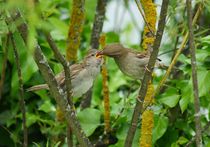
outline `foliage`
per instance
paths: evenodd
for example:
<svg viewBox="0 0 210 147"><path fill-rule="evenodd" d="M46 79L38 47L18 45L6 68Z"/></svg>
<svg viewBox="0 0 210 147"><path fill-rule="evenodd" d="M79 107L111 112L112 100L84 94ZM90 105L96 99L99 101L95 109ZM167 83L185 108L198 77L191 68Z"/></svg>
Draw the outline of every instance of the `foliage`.
<svg viewBox="0 0 210 147"><path fill-rule="evenodd" d="M7 65L3 88L2 96L0 99L0 146L20 146L23 139L22 122L22 117L19 104L20 98L18 88L19 88L16 64L14 58L11 42L6 46L7 35L10 30L13 34L20 57L21 68L23 77L24 89L34 85L45 83L33 59L33 47L37 40L40 45L50 65L55 73L62 71L62 66L58 63L44 37L43 31L50 31L54 39L62 54L65 55L66 43L72 3L70 0L38 0L34 4L20 0L14 1L10 0L6 2L0 0L0 71L3 70L3 63L6 47L8 51ZM155 113L154 119L153 142L154 146L184 146L195 134L194 118L193 95L190 59L188 44L179 58L177 64L166 84L159 95L155 98L155 103L152 107ZM65 135L65 123L56 122L56 103L47 90L33 92L24 92L26 109L27 126L29 130L29 146L59 146L60 142L59 138ZM118 147L123 146L132 115L140 83L139 81L134 81L121 73L113 59L107 59L107 67L109 74L110 109L112 133L113 138L117 138L113 145L109 146ZM203 128L210 119L210 67L210 42L209 27L210 7L210 3L206 0L202 11L203 13L195 29L196 51L199 91L201 110L201 122ZM171 59L176 49L180 44L187 27L185 7L185 2L181 0L176 1L172 0L169 8L167 25L165 30L161 48L161 53L166 52L161 58L166 64L170 64ZM104 124L103 115L104 110L102 97L102 79L101 75L96 80L93 89L93 97L90 108L80 110L80 98L75 103L77 114L85 133L89 136L90 140L94 142L98 141L103 135ZM78 59L81 60L89 47L92 27L95 12L96 0L86 0L86 17L81 39L81 44L78 53ZM16 27L20 22L6 24L6 20L10 12L18 7L29 27L28 42L27 46L24 42ZM110 30L106 32L107 43L118 42L123 38L130 36L131 31L130 27L133 22L129 22L121 31ZM165 71L157 69L155 71L156 75L153 80L154 85L157 86ZM210 145L209 133L203 133L203 142L204 146ZM140 43L132 44L130 40L121 43L137 48ZM140 133L136 133L133 146L137 147ZM201 1L196 1L193 8L196 10L197 3ZM110 25L108 15L105 23ZM134 1L127 4L136 6ZM112 5L114 0L107 3ZM112 11L108 9L105 11Z"/></svg>

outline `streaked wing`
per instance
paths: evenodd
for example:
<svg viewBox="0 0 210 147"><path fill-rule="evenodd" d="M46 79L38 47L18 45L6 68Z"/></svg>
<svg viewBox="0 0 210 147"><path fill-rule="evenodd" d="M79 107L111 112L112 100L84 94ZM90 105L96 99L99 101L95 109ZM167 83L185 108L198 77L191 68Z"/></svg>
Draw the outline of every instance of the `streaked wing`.
<svg viewBox="0 0 210 147"><path fill-rule="evenodd" d="M148 56L147 52L145 51L139 52L133 49L126 48L132 53L135 54L136 57L139 58L143 58Z"/></svg>
<svg viewBox="0 0 210 147"><path fill-rule="evenodd" d="M71 78L72 79L74 79L76 75L78 75L79 72L84 68L82 64L80 63L76 64L74 64L70 66ZM57 76L56 74L56 79L59 85L63 85L65 81L65 72L64 71L60 72Z"/></svg>
<svg viewBox="0 0 210 147"><path fill-rule="evenodd" d="M70 67L71 77L71 79L74 79L77 74L78 76L78 74L84 67L85 66L81 63L77 63L79 64L75 64Z"/></svg>

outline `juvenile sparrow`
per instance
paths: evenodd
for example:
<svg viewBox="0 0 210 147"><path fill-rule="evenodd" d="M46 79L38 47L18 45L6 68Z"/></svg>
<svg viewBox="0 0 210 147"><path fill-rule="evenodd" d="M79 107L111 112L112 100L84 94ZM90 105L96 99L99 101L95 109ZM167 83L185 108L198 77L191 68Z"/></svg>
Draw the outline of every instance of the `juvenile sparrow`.
<svg viewBox="0 0 210 147"><path fill-rule="evenodd" d="M93 49L91 49L90 51L89 49L88 55L83 59L81 63L74 64L70 66L71 77L72 95L74 97L80 97L84 94L91 88L93 84L95 79L100 72L100 68L103 62L103 58L100 56L98 56L96 57L97 50ZM55 77L59 85L63 88L64 88L65 84L65 75L64 71L63 71L58 74ZM42 85L37 85L29 88L27 91L35 91L45 89L49 89L48 85L46 84L40 84Z"/></svg>
<svg viewBox="0 0 210 147"><path fill-rule="evenodd" d="M143 77L144 71L148 63L149 59L149 54L145 52L137 52L132 49L124 47L122 44L118 43L114 43L105 46L104 49L97 53L97 55L105 55L114 58L115 61L118 66L123 73L135 79L142 79ZM159 62L162 60L158 59L157 58L156 65L157 66L165 66Z"/></svg>

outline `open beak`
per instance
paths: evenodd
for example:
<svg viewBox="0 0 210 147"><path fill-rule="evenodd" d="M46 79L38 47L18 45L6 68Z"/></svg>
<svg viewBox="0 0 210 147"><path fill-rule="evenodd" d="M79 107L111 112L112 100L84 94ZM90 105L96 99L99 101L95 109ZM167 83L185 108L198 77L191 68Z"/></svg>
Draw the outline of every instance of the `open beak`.
<svg viewBox="0 0 210 147"><path fill-rule="evenodd" d="M103 54L103 50L100 51L99 50L96 54L96 57L99 58L101 58Z"/></svg>

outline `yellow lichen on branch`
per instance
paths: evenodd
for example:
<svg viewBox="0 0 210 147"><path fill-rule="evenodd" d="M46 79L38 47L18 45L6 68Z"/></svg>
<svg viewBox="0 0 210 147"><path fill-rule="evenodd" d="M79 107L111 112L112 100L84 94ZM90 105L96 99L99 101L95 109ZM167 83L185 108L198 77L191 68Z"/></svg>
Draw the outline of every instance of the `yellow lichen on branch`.
<svg viewBox="0 0 210 147"><path fill-rule="evenodd" d="M66 55L66 59L69 61L76 61L77 59L77 51L80 45L80 36L83 28L83 24L85 17L85 8L84 10L85 4L85 0L73 0L73 6L70 19L70 23L69 28L67 42ZM64 120L64 115L61 111L59 107L57 107L56 112L56 118L59 122L63 122Z"/></svg>
<svg viewBox="0 0 210 147"><path fill-rule="evenodd" d="M154 114L153 111L148 109L149 107L150 109L150 105L152 105L154 101L153 96L154 91L154 87L152 83L150 82L148 86L148 88L146 96L144 100L143 107L145 111L143 112L142 117L141 134L140 142L140 146L147 147L151 147L152 145L152 130L154 125L154 121L153 118Z"/></svg>
<svg viewBox="0 0 210 147"><path fill-rule="evenodd" d="M152 131L154 124L154 112L148 108L150 108L150 105L152 105L154 100L153 101L154 86L151 81L150 81L148 85L148 88L146 96L144 100L143 109L144 110L142 116L142 117L141 136L139 142L140 140L140 146L143 147L151 147L152 145ZM156 11L156 7L152 0L141 0L141 4L144 10L144 12L147 23L149 26L145 25L144 30L142 46L146 52L147 51L149 54L152 51L155 38L154 33L155 35L156 27L155 29L156 22L156 18L157 14Z"/></svg>
<svg viewBox="0 0 210 147"><path fill-rule="evenodd" d="M153 34L155 34L156 28L155 29L156 22L156 18L157 14L156 11L156 7L154 3L153 4L152 0L141 0L141 3L143 7L145 16L147 22L150 27L150 28L149 30L148 26L145 26L144 30L143 39L142 45L144 49L150 52L152 51L152 47L155 39L155 36ZM151 32L152 30L152 33Z"/></svg>
<svg viewBox="0 0 210 147"><path fill-rule="evenodd" d="M142 116L143 117L145 118L143 119L142 120L141 134L140 143L140 147L151 147L152 145L152 134L151 130L153 129L154 122L153 118L154 114L152 110L148 110L144 112Z"/></svg>
<svg viewBox="0 0 210 147"><path fill-rule="evenodd" d="M110 110L109 95L108 82L107 84L108 79L107 81L108 74L106 66L106 61L105 63L106 59L104 55L103 59L104 57L104 62L102 66L102 80L103 78L102 83L103 89L104 105L104 116L105 130L104 128L105 133L111 132L110 131ZM102 35L101 36L99 40L101 47L104 48L105 46L105 36L104 34Z"/></svg>
<svg viewBox="0 0 210 147"><path fill-rule="evenodd" d="M71 20L69 28L67 43L66 56L67 60L70 61L70 60L75 61L77 60L77 51L80 45L80 36L83 29L83 27L85 16L85 0L73 0L73 6L71 16Z"/></svg>

